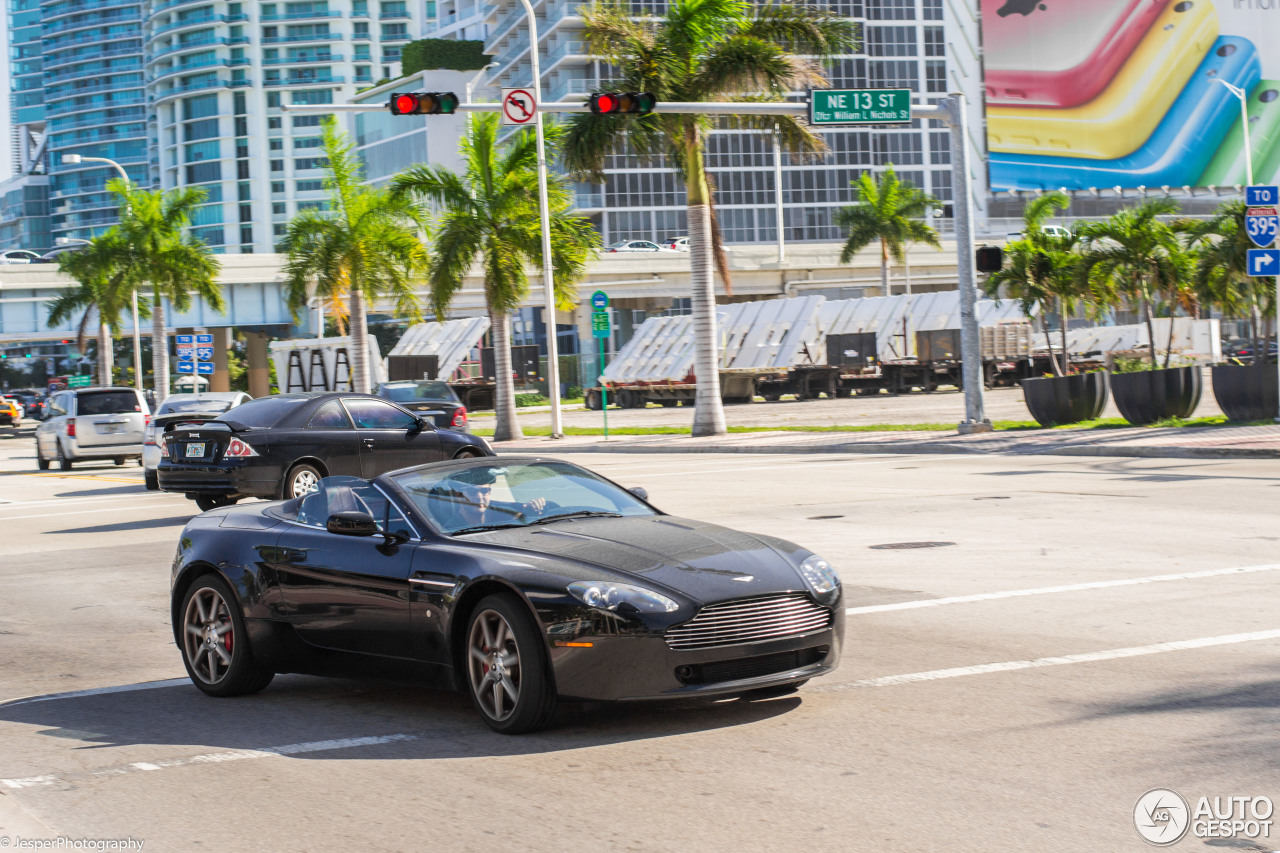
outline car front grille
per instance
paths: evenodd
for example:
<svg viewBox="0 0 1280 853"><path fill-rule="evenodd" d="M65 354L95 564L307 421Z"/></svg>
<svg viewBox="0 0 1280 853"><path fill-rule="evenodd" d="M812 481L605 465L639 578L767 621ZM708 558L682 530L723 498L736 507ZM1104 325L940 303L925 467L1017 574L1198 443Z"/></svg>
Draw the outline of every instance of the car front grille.
<svg viewBox="0 0 1280 853"><path fill-rule="evenodd" d="M832 611L822 607L804 593L793 593L769 597L732 601L706 606L690 621L669 629L665 635L666 643L674 650L695 650L775 640L812 633L827 628L831 623Z"/></svg>
<svg viewBox="0 0 1280 853"><path fill-rule="evenodd" d="M691 685L713 684L757 678L810 666L821 661L828 654L828 647L815 647L799 650L754 657L721 661L676 668L676 677L684 683Z"/></svg>

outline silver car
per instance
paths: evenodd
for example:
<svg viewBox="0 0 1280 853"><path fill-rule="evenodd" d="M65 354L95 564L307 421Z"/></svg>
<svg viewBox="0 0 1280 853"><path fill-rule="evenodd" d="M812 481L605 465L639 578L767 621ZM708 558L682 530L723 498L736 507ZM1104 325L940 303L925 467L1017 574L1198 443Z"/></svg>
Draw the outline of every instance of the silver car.
<svg viewBox="0 0 1280 853"><path fill-rule="evenodd" d="M36 452L39 469L46 470L55 459L62 470L69 470L75 462L110 459L122 466L129 457L140 460L146 430L150 421L148 403L136 389L123 387L89 387L56 392L49 398L45 420L36 427Z"/></svg>
<svg viewBox="0 0 1280 853"><path fill-rule="evenodd" d="M178 393L169 395L158 408L147 430L142 452L142 462L147 490L159 489L156 470L161 459L162 450L157 438L163 431L166 424L187 418L194 419L215 418L238 405L253 398L242 391L227 392Z"/></svg>

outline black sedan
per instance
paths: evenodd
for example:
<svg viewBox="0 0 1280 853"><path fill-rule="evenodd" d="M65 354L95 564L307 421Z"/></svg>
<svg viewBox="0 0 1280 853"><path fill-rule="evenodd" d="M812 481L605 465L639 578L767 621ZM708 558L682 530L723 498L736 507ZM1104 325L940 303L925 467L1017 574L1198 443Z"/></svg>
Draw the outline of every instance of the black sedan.
<svg viewBox="0 0 1280 853"><path fill-rule="evenodd" d="M228 696L260 691L280 672L345 675L387 674L466 691L487 725L505 734L532 731L549 725L559 701L597 701L766 695L793 691L809 679L833 671L840 655L844 625L841 582L830 566L811 551L785 541L667 515L649 505L641 489L627 490L581 467L553 459L516 457L435 463L366 479L337 476L324 478L313 493L287 501L219 509L194 518L184 529L172 569L171 606L174 635L193 683L209 695Z"/></svg>
<svg viewBox="0 0 1280 853"><path fill-rule="evenodd" d="M439 380L409 380L380 383L376 390L377 395L394 402L422 417L431 417L437 426L460 431L469 431L467 410L455 392L446 382Z"/></svg>
<svg viewBox="0 0 1280 853"><path fill-rule="evenodd" d="M345 393L275 395L249 401L218 417L166 422L159 444L162 455L156 471L160 490L182 493L206 510L232 503L244 497L293 498L313 490L320 479L333 474L371 478L388 471L428 462L494 454L482 438L437 427L430 421L376 396Z"/></svg>

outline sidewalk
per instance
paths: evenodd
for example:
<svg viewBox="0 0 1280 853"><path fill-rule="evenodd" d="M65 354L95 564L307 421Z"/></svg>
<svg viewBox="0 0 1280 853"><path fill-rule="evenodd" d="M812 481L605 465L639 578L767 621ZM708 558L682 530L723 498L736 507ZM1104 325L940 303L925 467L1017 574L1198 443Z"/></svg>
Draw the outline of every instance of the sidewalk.
<svg viewBox="0 0 1280 853"><path fill-rule="evenodd" d="M1212 427L1014 430L962 436L953 431L824 433L786 432L735 433L725 436L696 438L685 435L614 436L606 440L601 436L569 436L556 441L542 436L493 445L500 454L525 453L545 454L579 452L640 453L883 453L926 454L995 453L1082 456L1182 458L1280 458L1280 424L1236 427Z"/></svg>

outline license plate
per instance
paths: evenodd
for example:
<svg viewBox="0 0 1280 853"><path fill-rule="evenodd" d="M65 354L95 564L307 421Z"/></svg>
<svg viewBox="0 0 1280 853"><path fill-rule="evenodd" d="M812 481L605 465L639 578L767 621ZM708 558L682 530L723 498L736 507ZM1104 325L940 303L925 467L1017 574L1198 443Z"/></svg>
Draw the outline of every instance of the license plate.
<svg viewBox="0 0 1280 853"><path fill-rule="evenodd" d="M111 424L100 424L99 427L101 432L107 434L114 434L121 431L122 425L118 424Z"/></svg>
<svg viewBox="0 0 1280 853"><path fill-rule="evenodd" d="M202 443L188 443L186 446L186 457L203 457L205 454L205 443L201 442Z"/></svg>

